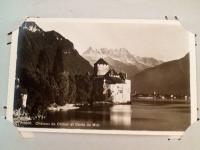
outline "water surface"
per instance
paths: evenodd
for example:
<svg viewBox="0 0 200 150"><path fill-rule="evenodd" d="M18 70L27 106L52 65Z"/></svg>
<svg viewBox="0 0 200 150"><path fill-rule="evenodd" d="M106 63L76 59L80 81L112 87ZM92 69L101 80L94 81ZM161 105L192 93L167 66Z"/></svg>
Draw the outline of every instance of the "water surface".
<svg viewBox="0 0 200 150"><path fill-rule="evenodd" d="M184 102L178 103L147 103L142 101L140 102L136 102L132 104L126 105L115 105L108 107L109 106L99 107L95 107L89 108L91 107L80 108L75 110L52 112L48 112L47 117L44 122L50 123L48 127L63 128L76 128L81 129L79 128L96 129L108 129L131 130L160 130L171 131L175 130L178 131L182 131L186 129L190 124L190 105Z"/></svg>

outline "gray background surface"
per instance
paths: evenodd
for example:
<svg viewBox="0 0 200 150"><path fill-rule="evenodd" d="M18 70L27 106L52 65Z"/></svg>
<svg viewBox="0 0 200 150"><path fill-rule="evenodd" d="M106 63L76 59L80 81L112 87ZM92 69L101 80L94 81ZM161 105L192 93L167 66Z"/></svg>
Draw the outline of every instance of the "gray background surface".
<svg viewBox="0 0 200 150"><path fill-rule="evenodd" d="M200 16L199 18L200 10L200 0L98 0L56 0L0 0L0 116L4 114L2 107L6 105L8 73L9 65L10 46L5 45L10 39L6 34L11 31L15 30L23 21L26 16L55 17L60 17L64 18L68 17L83 18L110 18L143 19L163 19L165 15L173 20L173 16L178 16L184 27L194 33L198 34L196 41L200 44ZM0 150L19 150L47 150L60 150L98 150L102 149L115 150L131 150L135 149L140 150L155 150L159 149L166 150L171 149L179 150L177 149L186 150L200 150L200 124L198 121L189 128L188 128L181 140L172 140L168 141L168 137L162 136L148 136L102 135L72 134L61 134L39 133L35 134L35 138L29 139L23 139L15 128L1 117L0 118ZM199 77L200 73L199 65L200 67L200 49L197 45L197 77ZM198 78L198 86L200 82L200 78ZM200 93L198 93L198 100L200 97Z"/></svg>

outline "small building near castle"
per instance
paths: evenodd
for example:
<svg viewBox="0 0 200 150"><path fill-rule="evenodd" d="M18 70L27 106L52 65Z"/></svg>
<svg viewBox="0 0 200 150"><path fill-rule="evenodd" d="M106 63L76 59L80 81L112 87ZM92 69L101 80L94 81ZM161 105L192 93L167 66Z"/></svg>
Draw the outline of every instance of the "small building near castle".
<svg viewBox="0 0 200 150"><path fill-rule="evenodd" d="M128 74L120 72L118 74L113 68L111 69L108 63L102 58L100 58L94 65L94 74L95 80L100 80L103 82L98 82L103 84L101 85L103 89L102 91L106 98L106 99L111 101L114 103L127 103L131 101L131 81L127 79L127 75Z"/></svg>

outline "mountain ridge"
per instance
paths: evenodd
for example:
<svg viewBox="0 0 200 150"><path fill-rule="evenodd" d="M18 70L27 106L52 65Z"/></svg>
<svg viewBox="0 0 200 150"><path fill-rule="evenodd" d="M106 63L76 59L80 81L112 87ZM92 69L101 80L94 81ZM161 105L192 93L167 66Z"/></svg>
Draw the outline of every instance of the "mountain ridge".
<svg viewBox="0 0 200 150"><path fill-rule="evenodd" d="M186 95L190 95L190 87L189 58L189 53L183 57L179 59L166 62L157 66L150 68L148 68L136 74L132 79L134 81L133 85L133 89L139 93L152 93L155 91L162 94L167 94Z"/></svg>
<svg viewBox="0 0 200 150"><path fill-rule="evenodd" d="M113 59L117 61L121 61L122 63L135 65L140 70L147 69L145 68L153 67L162 63L164 62L159 60L158 60L154 58L147 57L143 57L135 56L128 51L128 50L124 48L115 49L103 48L97 49L90 47L85 51L83 52L82 56L88 60L92 65L93 61L93 60L97 60L100 58L104 58L108 57Z"/></svg>

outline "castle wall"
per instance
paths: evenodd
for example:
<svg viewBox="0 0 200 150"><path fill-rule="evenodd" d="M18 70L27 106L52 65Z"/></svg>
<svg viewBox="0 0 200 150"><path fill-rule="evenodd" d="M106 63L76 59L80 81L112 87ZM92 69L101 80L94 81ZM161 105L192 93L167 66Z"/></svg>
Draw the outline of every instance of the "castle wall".
<svg viewBox="0 0 200 150"><path fill-rule="evenodd" d="M125 80L125 83L123 84L109 84L108 86L111 91L113 99L113 102L116 103L126 103L131 101L131 81L129 80Z"/></svg>
<svg viewBox="0 0 200 150"><path fill-rule="evenodd" d="M122 85L124 86L123 89L124 89L123 91L123 95L124 101L125 99L128 103L129 102L131 101L131 80L125 80L125 84Z"/></svg>

